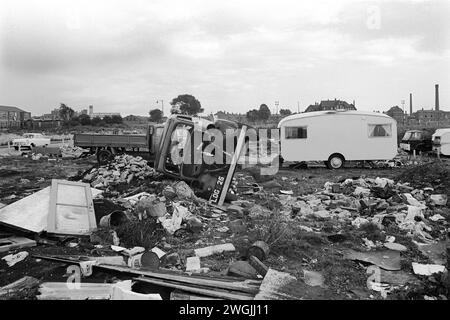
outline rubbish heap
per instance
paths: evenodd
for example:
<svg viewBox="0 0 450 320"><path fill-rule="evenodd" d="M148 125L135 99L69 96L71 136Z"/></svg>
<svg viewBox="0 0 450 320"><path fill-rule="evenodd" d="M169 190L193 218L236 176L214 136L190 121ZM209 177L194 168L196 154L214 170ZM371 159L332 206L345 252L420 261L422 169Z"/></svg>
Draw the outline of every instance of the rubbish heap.
<svg viewBox="0 0 450 320"><path fill-rule="evenodd" d="M84 176L83 181L91 184L92 187L99 189L105 189L111 186L122 184L129 184L135 180L143 180L155 176L156 174L155 170L146 163L148 162L141 157L135 157L125 154L116 156L113 161L105 165L92 169L89 173Z"/></svg>
<svg viewBox="0 0 450 320"><path fill-rule="evenodd" d="M361 178L357 179L348 179L341 183L326 182L323 190L310 195L295 197L288 195L283 195L279 197L284 209L288 208L289 214L298 218L307 217L313 217L325 219L333 219L344 224L349 222L354 226L359 228L362 224L373 223L382 229L392 223L396 224L399 229L407 231L410 236L419 241L426 243L445 235L447 223L444 218L447 201L447 194L434 194L433 188L415 189L407 183L396 183L392 180L384 178Z"/></svg>

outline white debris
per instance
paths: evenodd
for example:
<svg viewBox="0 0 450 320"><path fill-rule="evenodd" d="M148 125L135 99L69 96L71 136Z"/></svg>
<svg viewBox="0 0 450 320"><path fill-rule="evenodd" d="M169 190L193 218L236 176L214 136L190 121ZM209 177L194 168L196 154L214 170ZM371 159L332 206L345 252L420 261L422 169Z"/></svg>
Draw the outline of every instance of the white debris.
<svg viewBox="0 0 450 320"><path fill-rule="evenodd" d="M2 258L7 264L10 267L14 266L15 264L24 260L28 257L29 253L25 251L22 251L16 254L11 254L6 256Z"/></svg>
<svg viewBox="0 0 450 320"><path fill-rule="evenodd" d="M436 215L431 216L429 219L435 222L441 220L445 220L445 216L444 218L443 216L439 214L434 214Z"/></svg>
<svg viewBox="0 0 450 320"><path fill-rule="evenodd" d="M438 194L434 195L431 195L430 198L431 202L435 205L440 206L445 206L447 203L447 195L443 194Z"/></svg>
<svg viewBox="0 0 450 320"><path fill-rule="evenodd" d="M433 264L421 264L413 262L412 264L413 270L415 274L429 276L435 273L443 272L447 271L446 270L445 266L441 265Z"/></svg>

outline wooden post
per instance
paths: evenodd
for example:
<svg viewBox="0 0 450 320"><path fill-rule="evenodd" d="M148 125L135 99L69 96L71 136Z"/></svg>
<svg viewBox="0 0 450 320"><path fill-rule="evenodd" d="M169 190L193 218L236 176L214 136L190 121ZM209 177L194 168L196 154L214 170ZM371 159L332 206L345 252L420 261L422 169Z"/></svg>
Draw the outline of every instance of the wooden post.
<svg viewBox="0 0 450 320"><path fill-rule="evenodd" d="M222 206L224 202L236 168L239 159L243 149L247 127L244 125L241 129L236 148L234 153L232 157L230 167L226 176L224 177L219 175L214 189L211 194L209 201L214 204Z"/></svg>

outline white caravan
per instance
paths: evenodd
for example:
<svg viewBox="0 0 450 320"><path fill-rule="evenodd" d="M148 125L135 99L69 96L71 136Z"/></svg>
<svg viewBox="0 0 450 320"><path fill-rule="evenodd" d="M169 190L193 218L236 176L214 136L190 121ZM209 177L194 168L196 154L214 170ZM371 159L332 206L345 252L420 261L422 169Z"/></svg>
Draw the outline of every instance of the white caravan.
<svg viewBox="0 0 450 320"><path fill-rule="evenodd" d="M282 160L295 162L310 161L324 161L329 169L336 169L341 168L346 160L389 160L397 156L397 122L392 118L384 114L378 113L348 110L349 111L323 111L295 114L282 119L278 125L280 132L281 154Z"/></svg>
<svg viewBox="0 0 450 320"><path fill-rule="evenodd" d="M434 152L438 152L438 148L440 154L446 156L450 156L450 128L446 128L442 129L437 129L435 133L432 136L433 150Z"/></svg>

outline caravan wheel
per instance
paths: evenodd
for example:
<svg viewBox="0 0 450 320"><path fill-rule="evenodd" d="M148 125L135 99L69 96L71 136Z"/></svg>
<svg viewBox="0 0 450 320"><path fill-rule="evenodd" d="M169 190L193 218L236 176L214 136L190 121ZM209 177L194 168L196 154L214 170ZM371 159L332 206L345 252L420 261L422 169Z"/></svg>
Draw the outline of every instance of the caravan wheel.
<svg viewBox="0 0 450 320"><path fill-rule="evenodd" d="M331 155L326 163L326 164L329 169L338 169L342 168L345 162L345 161L344 157L340 154L334 154L332 155Z"/></svg>

